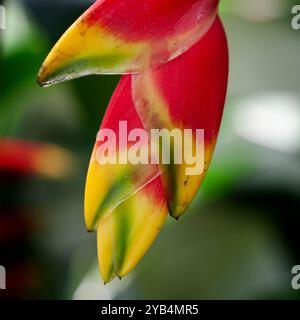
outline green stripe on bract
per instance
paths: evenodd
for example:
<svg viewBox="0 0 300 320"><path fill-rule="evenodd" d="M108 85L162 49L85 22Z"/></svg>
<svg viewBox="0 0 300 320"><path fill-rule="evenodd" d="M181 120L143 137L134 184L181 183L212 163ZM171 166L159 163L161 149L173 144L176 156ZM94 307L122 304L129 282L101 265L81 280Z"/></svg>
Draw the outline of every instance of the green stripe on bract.
<svg viewBox="0 0 300 320"><path fill-rule="evenodd" d="M124 198L124 194L126 194L126 188L127 190L130 186L129 180L130 182L130 180L127 175L124 174L121 178L117 179L115 183L109 188L107 193L103 201L99 206L95 214L92 227L95 228L99 220L104 216L107 211L111 209L123 198Z"/></svg>
<svg viewBox="0 0 300 320"><path fill-rule="evenodd" d="M163 183L165 190L166 193L168 197L168 208L170 212L170 215L173 216L172 212L174 211L173 207L176 207L178 193L177 195L177 168L181 166L179 165L174 164L175 155L174 157L175 148L174 139L170 139L170 164L162 164L163 155L163 151L162 146L164 137L159 138L159 161L160 161L163 173Z"/></svg>
<svg viewBox="0 0 300 320"><path fill-rule="evenodd" d="M114 278L115 274L114 266L113 263L111 263L108 275L108 280L103 283L105 284L109 282Z"/></svg>
<svg viewBox="0 0 300 320"><path fill-rule="evenodd" d="M127 252L129 241L130 227L131 223L130 218L130 210L128 210L127 206L120 206L114 216L116 223L117 230L116 234L116 238L115 245L116 243L115 252L115 264L116 272L118 275L118 272L122 269Z"/></svg>
<svg viewBox="0 0 300 320"><path fill-rule="evenodd" d="M84 58L72 61L62 66L56 70L45 79L44 82L51 83L51 79L55 79L58 78L67 80L81 76L84 76L89 74L93 74L100 73L116 66L117 65L125 65L129 63L132 59L132 55L108 54L109 55L104 55L97 57Z"/></svg>

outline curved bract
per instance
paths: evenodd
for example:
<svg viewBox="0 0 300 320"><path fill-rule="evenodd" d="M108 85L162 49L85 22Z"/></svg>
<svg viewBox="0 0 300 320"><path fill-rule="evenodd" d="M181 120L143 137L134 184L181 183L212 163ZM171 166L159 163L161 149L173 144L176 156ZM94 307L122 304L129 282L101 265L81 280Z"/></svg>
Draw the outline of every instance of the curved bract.
<svg viewBox="0 0 300 320"><path fill-rule="evenodd" d="M218 0L98 0L71 26L54 47L43 64L38 77L38 82L45 86L91 74L120 74L136 72L151 66L168 62L187 50L205 34L214 21L216 15Z"/></svg>
<svg viewBox="0 0 300 320"><path fill-rule="evenodd" d="M178 128L182 131L189 129L193 129L193 138L189 148L196 151L197 145L195 134L196 129L204 129L204 149L200 144L198 148L199 152L197 156L203 158L204 167L200 169L201 173L191 174L186 174L190 165L186 162L179 164L172 163L164 168L163 181L168 199L168 203L172 216L177 218L185 212L199 188L206 174L215 146L221 122L226 94L228 75L228 52L225 32L218 17L208 33L189 50L176 59L165 65L150 69L133 76L133 94L136 107L144 125L149 130L155 128L172 130Z"/></svg>

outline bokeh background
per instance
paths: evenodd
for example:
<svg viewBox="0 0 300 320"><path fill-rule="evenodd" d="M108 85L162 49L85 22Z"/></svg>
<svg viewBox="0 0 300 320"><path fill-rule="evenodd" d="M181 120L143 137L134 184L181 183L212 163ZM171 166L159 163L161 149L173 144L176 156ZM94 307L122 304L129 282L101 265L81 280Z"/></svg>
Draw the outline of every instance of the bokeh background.
<svg viewBox="0 0 300 320"><path fill-rule="evenodd" d="M37 72L48 51L64 31L93 1L83 0L4 0L7 14L7 30L1 31L0 76L0 141L6 137L31 141L60 150L44 159L43 167L52 167L51 172L43 170L31 173L0 168L0 264L7 268L7 290L0 290L0 298L43 299L196 299L298 299L300 294L291 287L291 268L300 262L300 33L291 27L291 8L300 1L274 0L221 0L220 12L228 35L231 62L229 88L222 126L215 156L205 182L188 212L178 223L170 218L155 243L133 273L122 280L116 280L104 287L97 271L95 235L86 233L83 216L83 197L86 172L95 137L110 97L118 81L117 76L92 76L45 89L39 88L35 81Z"/></svg>

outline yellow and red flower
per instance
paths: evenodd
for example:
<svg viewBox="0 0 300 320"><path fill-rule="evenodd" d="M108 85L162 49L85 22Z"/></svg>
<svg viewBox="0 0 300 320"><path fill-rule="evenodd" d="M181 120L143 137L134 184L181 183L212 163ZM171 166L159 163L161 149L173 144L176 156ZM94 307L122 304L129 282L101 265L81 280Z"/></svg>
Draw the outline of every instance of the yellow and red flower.
<svg viewBox="0 0 300 320"><path fill-rule="evenodd" d="M152 243L162 226L169 212L176 219L183 214L193 199L204 178L213 154L220 126L226 94L228 73L228 51L225 33L221 22L217 14L218 0L213 0L112 0L98 0L76 21L57 43L46 59L38 76L38 82L43 86L91 74L124 74L113 96L100 129L112 129L118 135L120 121L127 122L129 129L142 129L149 133L152 128L172 130L176 128L183 132L187 129L203 129L205 133L204 146L201 156L204 160L204 171L197 175L187 174L188 163L152 164L100 164L96 156L102 144L97 140L92 156L86 184L85 207L85 217L88 230L97 230L100 271L105 282L109 281L115 276L123 277L133 269ZM193 151L197 146L197 141L193 135L189 147ZM125 152L118 139L118 156Z"/></svg>

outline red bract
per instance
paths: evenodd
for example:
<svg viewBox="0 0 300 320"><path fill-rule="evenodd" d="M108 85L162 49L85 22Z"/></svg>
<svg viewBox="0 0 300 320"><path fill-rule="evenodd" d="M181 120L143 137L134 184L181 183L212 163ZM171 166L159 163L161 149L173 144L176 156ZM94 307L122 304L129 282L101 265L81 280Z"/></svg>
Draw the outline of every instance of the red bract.
<svg viewBox="0 0 300 320"><path fill-rule="evenodd" d="M218 17L214 24L206 35L188 51L176 59L165 65L150 69L133 76L133 89L135 105L145 127L149 130L153 128L166 128L170 130L178 128L183 131L185 129L204 129L204 169L201 174L189 175L184 173L189 166L185 162L181 165L172 164L164 168L163 181L168 197L168 205L172 215L177 218L184 213L198 190L210 163L215 146L220 126L226 94L228 75L228 53L226 37L220 21ZM194 138L190 148L195 149L197 143Z"/></svg>
<svg viewBox="0 0 300 320"><path fill-rule="evenodd" d="M189 49L193 45L206 33L213 23L217 13L218 0L103 0L98 0L73 24L53 48L44 63L39 73L38 82L44 86L90 74L110 74L115 73L119 74L136 72L146 69L150 66L167 63Z"/></svg>

